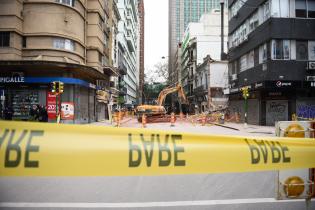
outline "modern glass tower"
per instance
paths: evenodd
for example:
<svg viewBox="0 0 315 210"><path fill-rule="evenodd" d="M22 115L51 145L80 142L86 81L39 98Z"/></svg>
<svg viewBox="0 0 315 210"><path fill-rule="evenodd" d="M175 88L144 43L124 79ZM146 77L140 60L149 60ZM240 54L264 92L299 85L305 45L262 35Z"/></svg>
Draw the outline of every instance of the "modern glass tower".
<svg viewBox="0 0 315 210"><path fill-rule="evenodd" d="M198 22L202 14L212 11L214 9L220 9L220 0L169 0L169 71L172 71L173 58L176 52L177 45L181 40L187 26L191 22Z"/></svg>

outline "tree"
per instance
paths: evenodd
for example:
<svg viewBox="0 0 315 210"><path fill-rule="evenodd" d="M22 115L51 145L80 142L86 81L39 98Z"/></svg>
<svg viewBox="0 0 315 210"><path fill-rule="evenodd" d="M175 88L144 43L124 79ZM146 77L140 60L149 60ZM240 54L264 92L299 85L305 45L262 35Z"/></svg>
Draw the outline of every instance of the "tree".
<svg viewBox="0 0 315 210"><path fill-rule="evenodd" d="M145 100L146 104L155 104L155 103L157 99L159 94L166 86L164 83L147 83L147 81L144 85L144 90Z"/></svg>
<svg viewBox="0 0 315 210"><path fill-rule="evenodd" d="M156 64L155 64L154 68L154 72L157 76L158 74L159 79L162 79L163 81L164 82L168 80L168 75L169 77L168 70L168 63L166 62L160 62Z"/></svg>
<svg viewBox="0 0 315 210"><path fill-rule="evenodd" d="M153 68L148 70L144 77L145 82L150 84L157 83L163 83L167 81L168 79L168 63L166 62L159 62L155 64Z"/></svg>

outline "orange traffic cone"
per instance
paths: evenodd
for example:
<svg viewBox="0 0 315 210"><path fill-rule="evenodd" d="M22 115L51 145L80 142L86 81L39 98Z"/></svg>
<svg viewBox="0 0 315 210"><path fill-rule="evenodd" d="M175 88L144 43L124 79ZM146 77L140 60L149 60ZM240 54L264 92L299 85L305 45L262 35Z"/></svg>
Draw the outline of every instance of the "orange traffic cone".
<svg viewBox="0 0 315 210"><path fill-rule="evenodd" d="M202 121L201 119L202 123L202 126L205 126L206 120L206 116L205 113L202 117Z"/></svg>
<svg viewBox="0 0 315 210"><path fill-rule="evenodd" d="M174 113L171 113L171 127L174 127L175 125L175 117Z"/></svg>
<svg viewBox="0 0 315 210"><path fill-rule="evenodd" d="M183 120L184 119L184 115L183 112L180 112L180 119Z"/></svg>
<svg viewBox="0 0 315 210"><path fill-rule="evenodd" d="M122 115L121 117L121 112L119 111L117 119L117 127L120 127L121 123L121 119Z"/></svg>
<svg viewBox="0 0 315 210"><path fill-rule="evenodd" d="M142 116L142 128L146 128L146 117L144 113Z"/></svg>

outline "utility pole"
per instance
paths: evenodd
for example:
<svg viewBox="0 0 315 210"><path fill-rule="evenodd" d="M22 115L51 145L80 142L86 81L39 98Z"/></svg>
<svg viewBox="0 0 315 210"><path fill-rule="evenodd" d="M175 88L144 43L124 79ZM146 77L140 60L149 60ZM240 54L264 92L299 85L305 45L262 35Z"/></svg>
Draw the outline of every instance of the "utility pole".
<svg viewBox="0 0 315 210"><path fill-rule="evenodd" d="M220 0L221 10L221 60L225 60L226 58L224 51L224 0Z"/></svg>

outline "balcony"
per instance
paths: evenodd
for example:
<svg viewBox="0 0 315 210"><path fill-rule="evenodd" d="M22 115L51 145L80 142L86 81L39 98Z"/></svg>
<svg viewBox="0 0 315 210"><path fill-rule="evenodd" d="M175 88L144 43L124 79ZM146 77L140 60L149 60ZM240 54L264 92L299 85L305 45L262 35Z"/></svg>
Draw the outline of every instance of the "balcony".
<svg viewBox="0 0 315 210"><path fill-rule="evenodd" d="M127 88L126 87L122 87L121 89L120 87L119 94L121 96L127 95Z"/></svg>
<svg viewBox="0 0 315 210"><path fill-rule="evenodd" d="M130 36L126 36L127 45L130 52L135 52L135 50L133 40L131 36L129 35Z"/></svg>
<svg viewBox="0 0 315 210"><path fill-rule="evenodd" d="M120 75L127 75L127 70L126 66L122 63L120 63L118 68L119 70Z"/></svg>
<svg viewBox="0 0 315 210"><path fill-rule="evenodd" d="M105 74L109 76L119 76L118 71L116 68L109 66L103 66L103 68L104 74Z"/></svg>

